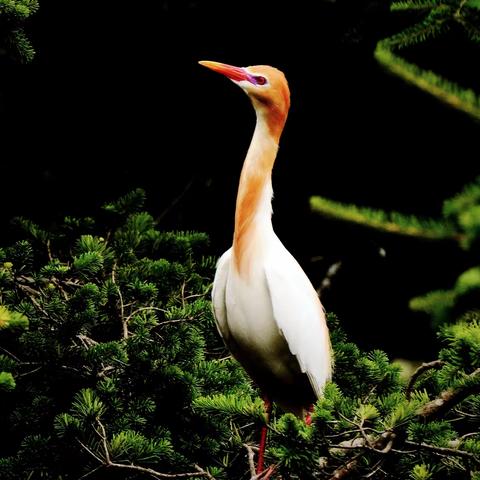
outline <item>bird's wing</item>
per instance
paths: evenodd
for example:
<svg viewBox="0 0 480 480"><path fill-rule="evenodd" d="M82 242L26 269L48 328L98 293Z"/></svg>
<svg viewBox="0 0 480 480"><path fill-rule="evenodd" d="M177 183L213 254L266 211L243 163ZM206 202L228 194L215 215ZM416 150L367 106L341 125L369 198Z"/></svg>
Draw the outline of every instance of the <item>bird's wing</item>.
<svg viewBox="0 0 480 480"><path fill-rule="evenodd" d="M265 271L273 308L274 318L287 342L291 353L296 356L302 371L307 374L313 389L317 397L321 396L325 382L331 378L332 354L325 314L317 294L303 270L294 258L278 240L270 251L265 266Z"/></svg>
<svg viewBox="0 0 480 480"><path fill-rule="evenodd" d="M230 339L230 333L227 322L226 299L226 286L230 267L232 252L231 254L232 249L229 249L222 255L218 261L212 289L212 303L214 316L218 330L225 343L228 343Z"/></svg>

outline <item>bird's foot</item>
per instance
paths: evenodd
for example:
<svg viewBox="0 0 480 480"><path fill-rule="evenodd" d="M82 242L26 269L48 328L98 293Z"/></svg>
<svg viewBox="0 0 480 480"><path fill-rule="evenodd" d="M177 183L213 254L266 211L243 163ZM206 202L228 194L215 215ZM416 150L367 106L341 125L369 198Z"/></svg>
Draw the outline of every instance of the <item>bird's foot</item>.
<svg viewBox="0 0 480 480"><path fill-rule="evenodd" d="M251 480L255 479L256 480L265 480L269 479L274 472L275 470L275 466L271 466L261 472L256 474Z"/></svg>

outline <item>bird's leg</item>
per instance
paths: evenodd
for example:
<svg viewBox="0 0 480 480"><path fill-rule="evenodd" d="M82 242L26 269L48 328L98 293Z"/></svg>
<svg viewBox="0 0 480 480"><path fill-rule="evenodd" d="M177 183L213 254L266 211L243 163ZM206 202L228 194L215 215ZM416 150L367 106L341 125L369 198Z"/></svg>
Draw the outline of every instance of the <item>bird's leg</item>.
<svg viewBox="0 0 480 480"><path fill-rule="evenodd" d="M308 409L305 419L305 424L308 426L310 426L312 422L312 419L311 414L313 413L314 409L314 404L312 404Z"/></svg>
<svg viewBox="0 0 480 480"><path fill-rule="evenodd" d="M257 466L257 472L256 470L257 475L264 471L264 457L266 446L268 429L268 425L270 417L272 410L272 403L265 394L264 399L265 410L266 414L266 421L261 430L261 435L259 447L258 461Z"/></svg>

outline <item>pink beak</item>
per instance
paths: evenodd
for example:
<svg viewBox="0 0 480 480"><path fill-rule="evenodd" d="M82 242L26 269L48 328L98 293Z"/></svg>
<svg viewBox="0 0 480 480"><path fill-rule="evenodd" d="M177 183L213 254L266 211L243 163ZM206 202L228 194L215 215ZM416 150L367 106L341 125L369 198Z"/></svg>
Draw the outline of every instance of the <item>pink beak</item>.
<svg viewBox="0 0 480 480"><path fill-rule="evenodd" d="M224 75L230 79L236 81L249 80L249 75L244 68L232 66L230 65L212 61L199 61L199 64Z"/></svg>

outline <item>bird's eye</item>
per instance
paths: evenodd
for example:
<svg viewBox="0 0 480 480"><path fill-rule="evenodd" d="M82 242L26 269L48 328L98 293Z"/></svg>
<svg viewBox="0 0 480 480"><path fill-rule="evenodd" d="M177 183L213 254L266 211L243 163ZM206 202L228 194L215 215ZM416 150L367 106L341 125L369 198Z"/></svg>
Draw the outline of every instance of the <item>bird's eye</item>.
<svg viewBox="0 0 480 480"><path fill-rule="evenodd" d="M261 76L255 76L254 78L257 85L265 85L267 83L267 79L265 77Z"/></svg>

